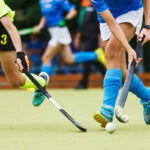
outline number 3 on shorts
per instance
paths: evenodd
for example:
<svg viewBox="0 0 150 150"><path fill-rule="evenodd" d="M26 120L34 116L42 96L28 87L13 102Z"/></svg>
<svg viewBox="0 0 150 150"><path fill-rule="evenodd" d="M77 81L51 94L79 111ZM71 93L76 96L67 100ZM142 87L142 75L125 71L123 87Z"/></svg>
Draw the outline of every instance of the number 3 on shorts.
<svg viewBox="0 0 150 150"><path fill-rule="evenodd" d="M1 36L0 43L3 45L7 44L7 35L6 34L2 34Z"/></svg>

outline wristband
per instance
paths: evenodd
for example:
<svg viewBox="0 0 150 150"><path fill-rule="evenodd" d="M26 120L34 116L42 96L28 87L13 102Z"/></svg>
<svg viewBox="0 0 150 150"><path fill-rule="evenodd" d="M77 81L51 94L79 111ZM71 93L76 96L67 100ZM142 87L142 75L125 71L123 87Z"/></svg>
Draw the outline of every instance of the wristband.
<svg viewBox="0 0 150 150"><path fill-rule="evenodd" d="M143 28L150 29L150 25L144 25Z"/></svg>
<svg viewBox="0 0 150 150"><path fill-rule="evenodd" d="M23 52L17 52L17 58L21 59L21 60L25 58L25 53Z"/></svg>

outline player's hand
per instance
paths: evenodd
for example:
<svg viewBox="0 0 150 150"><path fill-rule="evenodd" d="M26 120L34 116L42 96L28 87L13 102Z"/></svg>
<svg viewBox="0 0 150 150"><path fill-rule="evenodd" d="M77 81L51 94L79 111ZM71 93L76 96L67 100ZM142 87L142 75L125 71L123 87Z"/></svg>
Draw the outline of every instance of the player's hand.
<svg viewBox="0 0 150 150"><path fill-rule="evenodd" d="M29 62L28 58L25 54L24 52L17 52L17 54L16 63L19 68L20 71L23 71L23 69L27 70L29 73Z"/></svg>
<svg viewBox="0 0 150 150"><path fill-rule="evenodd" d="M142 45L146 43L148 41L150 41L150 29L146 28L143 28L137 38L138 42L139 40L140 42L145 35L145 38L143 42L142 41Z"/></svg>
<svg viewBox="0 0 150 150"><path fill-rule="evenodd" d="M34 26L34 32L32 33L36 34L40 33L41 29L39 26Z"/></svg>
<svg viewBox="0 0 150 150"><path fill-rule="evenodd" d="M136 65L136 68L140 62L142 59L143 58L137 58L137 56L135 50L131 49L128 51L128 69L129 71L132 61L135 61Z"/></svg>

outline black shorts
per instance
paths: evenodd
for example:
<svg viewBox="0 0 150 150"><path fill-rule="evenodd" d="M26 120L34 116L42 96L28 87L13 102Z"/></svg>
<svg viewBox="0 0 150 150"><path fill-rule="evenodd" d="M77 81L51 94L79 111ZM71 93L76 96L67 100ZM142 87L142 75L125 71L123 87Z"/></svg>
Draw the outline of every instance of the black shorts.
<svg viewBox="0 0 150 150"><path fill-rule="evenodd" d="M15 51L15 48L13 43L9 34L1 22L0 23L0 51Z"/></svg>

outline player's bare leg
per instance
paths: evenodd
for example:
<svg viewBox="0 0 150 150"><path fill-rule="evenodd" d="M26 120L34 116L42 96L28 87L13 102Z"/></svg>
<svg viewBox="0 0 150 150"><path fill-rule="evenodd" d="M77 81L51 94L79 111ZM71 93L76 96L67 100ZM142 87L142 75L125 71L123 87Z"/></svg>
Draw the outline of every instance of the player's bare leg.
<svg viewBox="0 0 150 150"><path fill-rule="evenodd" d="M54 46L48 45L42 57L42 61L41 72L47 72L49 76L50 75L52 74L52 68L51 61L54 56L59 52L62 47L62 46L63 45L58 42L56 46Z"/></svg>
<svg viewBox="0 0 150 150"><path fill-rule="evenodd" d="M5 52L0 52L0 58L3 69L7 79L13 86L25 89L29 89L31 88L35 89L37 88L27 76L19 71L19 69L15 63L16 57L16 52L14 51L9 51ZM48 77L44 74L43 74L40 76L33 75L36 79L41 85L43 87L45 86L47 81L48 81ZM35 106L38 105L39 100L40 102L40 103L44 100L45 96L41 95L43 96L40 96L36 97L36 101Z"/></svg>
<svg viewBox="0 0 150 150"><path fill-rule="evenodd" d="M61 49L60 53L63 58L63 60L66 61L64 62L68 64L72 64L76 61L74 61L74 56L71 50L71 49L70 45L63 45L62 49Z"/></svg>
<svg viewBox="0 0 150 150"><path fill-rule="evenodd" d="M82 52L72 53L71 46L69 45L64 45L60 52L64 60L67 64L80 63L91 61L96 61L96 60L101 62L104 66L105 64L104 52L103 49L99 48L98 47L95 51L91 52Z"/></svg>
<svg viewBox="0 0 150 150"><path fill-rule="evenodd" d="M3 70L4 70L5 75L7 79L13 86L20 87L24 85L25 83L26 78L25 77L19 70L15 63L16 57L16 52L14 51L9 51L5 52L0 52L0 58Z"/></svg>
<svg viewBox="0 0 150 150"><path fill-rule="evenodd" d="M60 43L56 43L58 44L56 46L52 46L48 45L45 51L43 56L42 57L42 63L41 72L44 72L49 73L47 75L42 73L40 73L40 76L44 77L48 82L49 78L49 74L50 76L52 72L51 62L51 60L56 54L57 53L58 53L62 46ZM39 90L35 90L34 92L32 101L34 106L39 106L44 100L45 99L45 95L41 92Z"/></svg>
<svg viewBox="0 0 150 150"><path fill-rule="evenodd" d="M51 65L50 62L50 61L60 50L63 46L61 46L63 45L59 43L55 46L52 46L48 45L42 57L42 63L47 65Z"/></svg>
<svg viewBox="0 0 150 150"><path fill-rule="evenodd" d="M104 92L104 96L103 105L101 108L100 113L99 111L94 114L94 119L100 123L102 127L105 127L108 122L112 121L114 112L114 106L116 101L117 95L118 97L118 92L122 83L121 76L122 78L121 67L122 57L123 57L122 53L124 53L124 48L123 50L122 46L118 40L112 35L108 41L106 42L104 42L105 48L106 46L105 51L106 65L107 69L111 70L112 68L115 72L115 76L114 73L114 72L106 78L106 76L105 75L105 80L104 87L105 85ZM134 36L135 31L135 27L128 23L127 23L120 24L120 25L125 34L128 41ZM114 83L115 87L113 90L114 95L111 92L111 96L114 98L110 100L108 96L106 99L105 93L106 95L108 90L109 91L111 90L105 88L108 87L106 82L107 78L111 79L111 77L113 81L112 82ZM112 76L113 74L113 78ZM126 70L126 67L125 68Z"/></svg>
<svg viewBox="0 0 150 150"><path fill-rule="evenodd" d="M0 52L0 60L6 77L10 83L14 86L22 88L37 88L24 74L19 71L19 69L15 63L16 57L16 52L14 51L7 51L5 52ZM39 83L44 87L46 84L45 85L45 80L42 78L35 75L34 76Z"/></svg>

